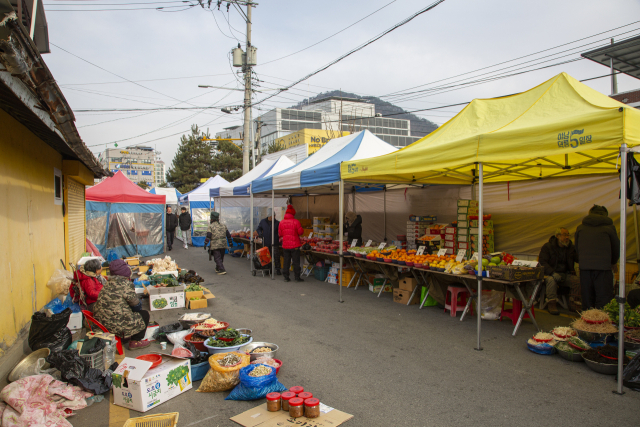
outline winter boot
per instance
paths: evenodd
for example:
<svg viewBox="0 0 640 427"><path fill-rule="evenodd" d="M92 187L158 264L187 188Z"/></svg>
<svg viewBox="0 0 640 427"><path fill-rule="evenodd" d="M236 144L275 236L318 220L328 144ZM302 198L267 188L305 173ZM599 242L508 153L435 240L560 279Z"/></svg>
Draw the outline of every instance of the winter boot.
<svg viewBox="0 0 640 427"><path fill-rule="evenodd" d="M556 300L549 300L548 303L548 308L549 314L554 315L559 315L559 310L558 312L557 304Z"/></svg>

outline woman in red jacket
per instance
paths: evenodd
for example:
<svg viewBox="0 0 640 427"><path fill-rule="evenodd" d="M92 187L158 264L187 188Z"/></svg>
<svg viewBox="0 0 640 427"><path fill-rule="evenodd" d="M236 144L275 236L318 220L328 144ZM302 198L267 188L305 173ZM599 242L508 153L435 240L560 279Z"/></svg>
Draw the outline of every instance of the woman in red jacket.
<svg viewBox="0 0 640 427"><path fill-rule="evenodd" d="M303 282L300 276L301 272L300 259L300 248L302 244L299 237L304 231L299 221L295 217L296 212L292 205L288 205L286 211L284 218L279 224L278 233L282 240L282 245L284 254L284 263L282 272L285 282L289 282L290 266L293 258L294 277L296 282Z"/></svg>
<svg viewBox="0 0 640 427"><path fill-rule="evenodd" d="M83 267L83 271L79 270L75 272L73 281L70 286L70 295L73 302L79 303L82 309L86 309L93 312L93 307L104 284L100 281L102 266L100 262L96 258L86 262Z"/></svg>

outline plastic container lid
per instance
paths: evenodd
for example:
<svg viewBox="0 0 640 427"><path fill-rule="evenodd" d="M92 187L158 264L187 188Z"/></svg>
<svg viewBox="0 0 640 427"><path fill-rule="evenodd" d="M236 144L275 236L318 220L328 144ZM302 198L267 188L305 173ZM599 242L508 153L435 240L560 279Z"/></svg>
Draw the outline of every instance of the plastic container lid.
<svg viewBox="0 0 640 427"><path fill-rule="evenodd" d="M308 399L313 398L313 394L310 392L303 392L298 394L298 397L303 399L304 400Z"/></svg>
<svg viewBox="0 0 640 427"><path fill-rule="evenodd" d="M304 401L305 406L311 407L316 406L318 406L320 402L319 399L315 398L309 398Z"/></svg>
<svg viewBox="0 0 640 427"><path fill-rule="evenodd" d="M296 397L289 399L289 406L302 406L304 402L304 400L300 398Z"/></svg>
<svg viewBox="0 0 640 427"><path fill-rule="evenodd" d="M291 399L296 397L296 394L292 392L283 392L281 395L281 397L282 399L287 401Z"/></svg>
<svg viewBox="0 0 640 427"><path fill-rule="evenodd" d="M276 401L281 399L281 394L277 392L271 392L266 395L266 399L269 401Z"/></svg>
<svg viewBox="0 0 640 427"><path fill-rule="evenodd" d="M288 390L291 392L298 394L302 392L304 392L304 388L300 386L295 386L293 387L292 387Z"/></svg>

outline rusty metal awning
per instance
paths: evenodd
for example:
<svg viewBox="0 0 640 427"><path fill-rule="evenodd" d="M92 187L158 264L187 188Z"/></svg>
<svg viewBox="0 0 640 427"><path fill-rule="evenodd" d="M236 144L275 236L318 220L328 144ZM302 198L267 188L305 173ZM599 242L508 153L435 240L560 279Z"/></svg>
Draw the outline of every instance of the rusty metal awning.
<svg viewBox="0 0 640 427"><path fill-rule="evenodd" d="M613 60L613 68L620 72L636 78L640 80L640 36L636 36L619 42L614 42L613 44L587 52L581 54L581 56L611 68L611 60Z"/></svg>

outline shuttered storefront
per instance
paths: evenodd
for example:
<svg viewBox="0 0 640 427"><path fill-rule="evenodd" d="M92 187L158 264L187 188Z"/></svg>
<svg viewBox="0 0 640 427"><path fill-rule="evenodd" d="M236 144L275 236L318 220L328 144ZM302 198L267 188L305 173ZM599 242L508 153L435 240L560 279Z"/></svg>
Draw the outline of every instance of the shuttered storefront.
<svg viewBox="0 0 640 427"><path fill-rule="evenodd" d="M67 201L68 223L68 245L69 261L75 264L81 258L86 246L85 241L85 186L71 178L67 178Z"/></svg>

